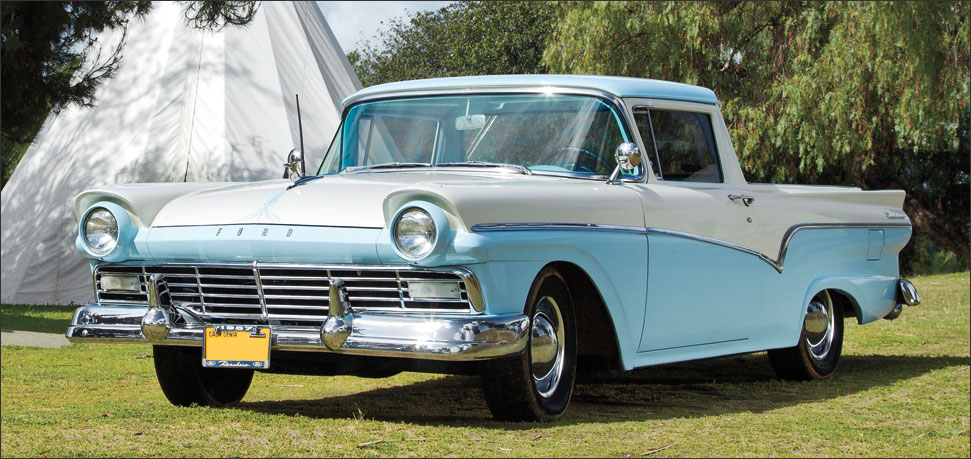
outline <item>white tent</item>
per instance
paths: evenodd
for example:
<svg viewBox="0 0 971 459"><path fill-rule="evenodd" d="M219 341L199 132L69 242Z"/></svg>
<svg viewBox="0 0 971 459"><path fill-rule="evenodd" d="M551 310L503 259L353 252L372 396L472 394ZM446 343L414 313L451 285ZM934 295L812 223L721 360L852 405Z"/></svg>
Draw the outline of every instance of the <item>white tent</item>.
<svg viewBox="0 0 971 459"><path fill-rule="evenodd" d="M299 94L308 170L318 165L338 125L342 99L360 88L360 83L314 2L263 2L254 20L243 28L229 26L216 33L187 28L181 5L159 1L144 19L131 21L118 72L97 91L94 109L70 108L49 118L2 191L0 223L2 227L2 284L0 299L3 303L68 304L93 300L90 267L74 246L77 229L72 200L81 190L114 183L204 181L249 181L281 177L287 151L300 144L294 94ZM109 32L98 38L106 47L120 38L120 31Z"/></svg>

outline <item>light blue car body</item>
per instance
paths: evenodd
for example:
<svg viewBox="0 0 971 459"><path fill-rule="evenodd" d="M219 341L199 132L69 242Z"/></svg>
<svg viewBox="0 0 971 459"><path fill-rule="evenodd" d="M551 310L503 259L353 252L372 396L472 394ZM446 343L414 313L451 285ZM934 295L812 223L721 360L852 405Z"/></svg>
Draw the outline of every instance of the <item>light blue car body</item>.
<svg viewBox="0 0 971 459"><path fill-rule="evenodd" d="M388 228L300 227L296 232L284 225L221 225L219 233L212 226L134 227L130 221L119 221L121 238L117 250L103 257L90 253L79 235L76 246L96 264L106 262L257 262L377 265L457 266L470 270L480 282L487 315L523 314L525 299L538 272L551 263L570 263L590 278L612 322L615 336L601 336L601 340L615 340L623 369L678 361L796 346L808 301L819 292L826 289L846 295L860 324L886 316L894 306L899 276L897 254L910 238L910 226L807 228L793 232L787 244L783 266L773 265L777 254L756 254L698 238L688 238L652 230L651 226L618 228L528 228L497 231L451 228L443 211L434 204L418 200L400 208L419 206L433 215L443 241L432 255L415 264L400 256ZM345 104L386 94L432 92L437 89L548 86L572 88L596 88L612 96L675 100L706 104L719 104L712 91L694 86L652 80L582 76L520 75L399 82L366 89L345 100ZM118 203L108 200L90 207L106 207L118 216L127 214ZM872 231L881 231L878 242Z"/></svg>
<svg viewBox="0 0 971 459"><path fill-rule="evenodd" d="M806 304L816 293L830 288L850 297L860 323L868 323L885 315L894 307L898 272L897 254L910 238L910 228L887 228L879 260L867 260L870 230L863 228L806 229L793 235L782 273L758 257L720 245L650 232L646 227L643 232L570 229L487 232L448 231L447 251L432 263L422 262L421 266L461 266L475 273L481 285L487 315L521 314L533 279L542 268L552 262L568 262L581 268L592 280L609 313L617 337L603 336L603 340L616 339L624 369L649 365L795 346L806 309L791 305ZM262 234L263 225L225 225L221 239L211 227L142 228L135 230L130 250L120 257L126 261L177 262L257 262L381 265L404 265L408 262L396 253L388 228L302 228L289 237L285 226L270 226L267 235ZM685 292L701 292L690 304L685 301ZM110 208L116 204L107 202L98 204Z"/></svg>

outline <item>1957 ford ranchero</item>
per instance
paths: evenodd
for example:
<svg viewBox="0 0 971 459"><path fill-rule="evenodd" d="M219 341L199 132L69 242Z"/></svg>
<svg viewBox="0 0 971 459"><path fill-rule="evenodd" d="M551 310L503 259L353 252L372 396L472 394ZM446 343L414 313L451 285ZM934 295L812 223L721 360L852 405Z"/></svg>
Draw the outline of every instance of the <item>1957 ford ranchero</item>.
<svg viewBox="0 0 971 459"><path fill-rule="evenodd" d="M316 174L308 175L299 151L290 154L283 179L252 183L186 183L117 185L82 192L75 201L80 228L76 246L91 262L97 302L77 308L66 334L70 341L152 343L158 379L165 396L175 405L228 405L243 399L255 371L321 375L390 376L402 370L480 375L488 405L497 419L548 420L563 414L570 400L577 369L628 370L649 365L765 350L781 378L809 380L832 376L840 360L845 317L864 323L898 317L903 306L920 303L916 289L898 275L898 253L911 237L910 221L901 208L905 192L822 186L752 184L745 181L714 94L708 89L663 81L609 77L535 75L449 78L393 83L366 88L345 100L342 122Z"/></svg>

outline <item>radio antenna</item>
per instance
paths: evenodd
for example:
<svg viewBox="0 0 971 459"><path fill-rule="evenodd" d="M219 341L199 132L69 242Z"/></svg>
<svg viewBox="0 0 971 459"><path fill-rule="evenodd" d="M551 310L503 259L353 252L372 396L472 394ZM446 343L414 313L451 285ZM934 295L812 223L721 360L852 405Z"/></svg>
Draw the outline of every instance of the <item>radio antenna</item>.
<svg viewBox="0 0 971 459"><path fill-rule="evenodd" d="M296 102L296 106L298 118L298 125L300 146L301 158L301 170L304 171L306 170L305 161L306 152L304 149L304 144L302 126L302 122L300 109L299 98L299 94L295 94Z"/></svg>

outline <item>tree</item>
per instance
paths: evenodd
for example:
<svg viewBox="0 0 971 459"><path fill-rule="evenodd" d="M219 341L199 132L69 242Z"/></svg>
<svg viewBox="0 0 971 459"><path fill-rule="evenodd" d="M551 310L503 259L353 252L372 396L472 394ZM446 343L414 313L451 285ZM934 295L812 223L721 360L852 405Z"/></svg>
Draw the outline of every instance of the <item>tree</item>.
<svg viewBox="0 0 971 459"><path fill-rule="evenodd" d="M348 57L364 86L400 80L451 76L518 73L539 73L545 70L541 60L546 41L555 23L554 6L547 2L473 2L451 3L438 10L410 14L408 18L395 18L389 22L388 29L380 33L380 45L365 41L360 51L349 52Z"/></svg>
<svg viewBox="0 0 971 459"><path fill-rule="evenodd" d="M740 161L749 180L854 185L866 188L901 188L909 193L904 206L919 233L969 262L969 161L967 124L971 59L968 3L777 3L773 2L679 3L610 2L566 4L543 58L553 72L609 74L665 79L710 87L718 94Z"/></svg>
<svg viewBox="0 0 971 459"><path fill-rule="evenodd" d="M95 103L94 96L97 88L113 74L122 59L123 39L112 49L102 49L97 42L97 36L104 30L127 27L129 21L144 15L151 10L151 1L63 2L31 2L5 1L0 4L0 35L2 39L0 66L0 80L2 84L0 108L0 166L4 185L26 149L52 110L56 112L69 105L90 106ZM243 25L252 20L259 6L259 2L187 2L185 9L186 22L197 28L220 29L228 25Z"/></svg>

